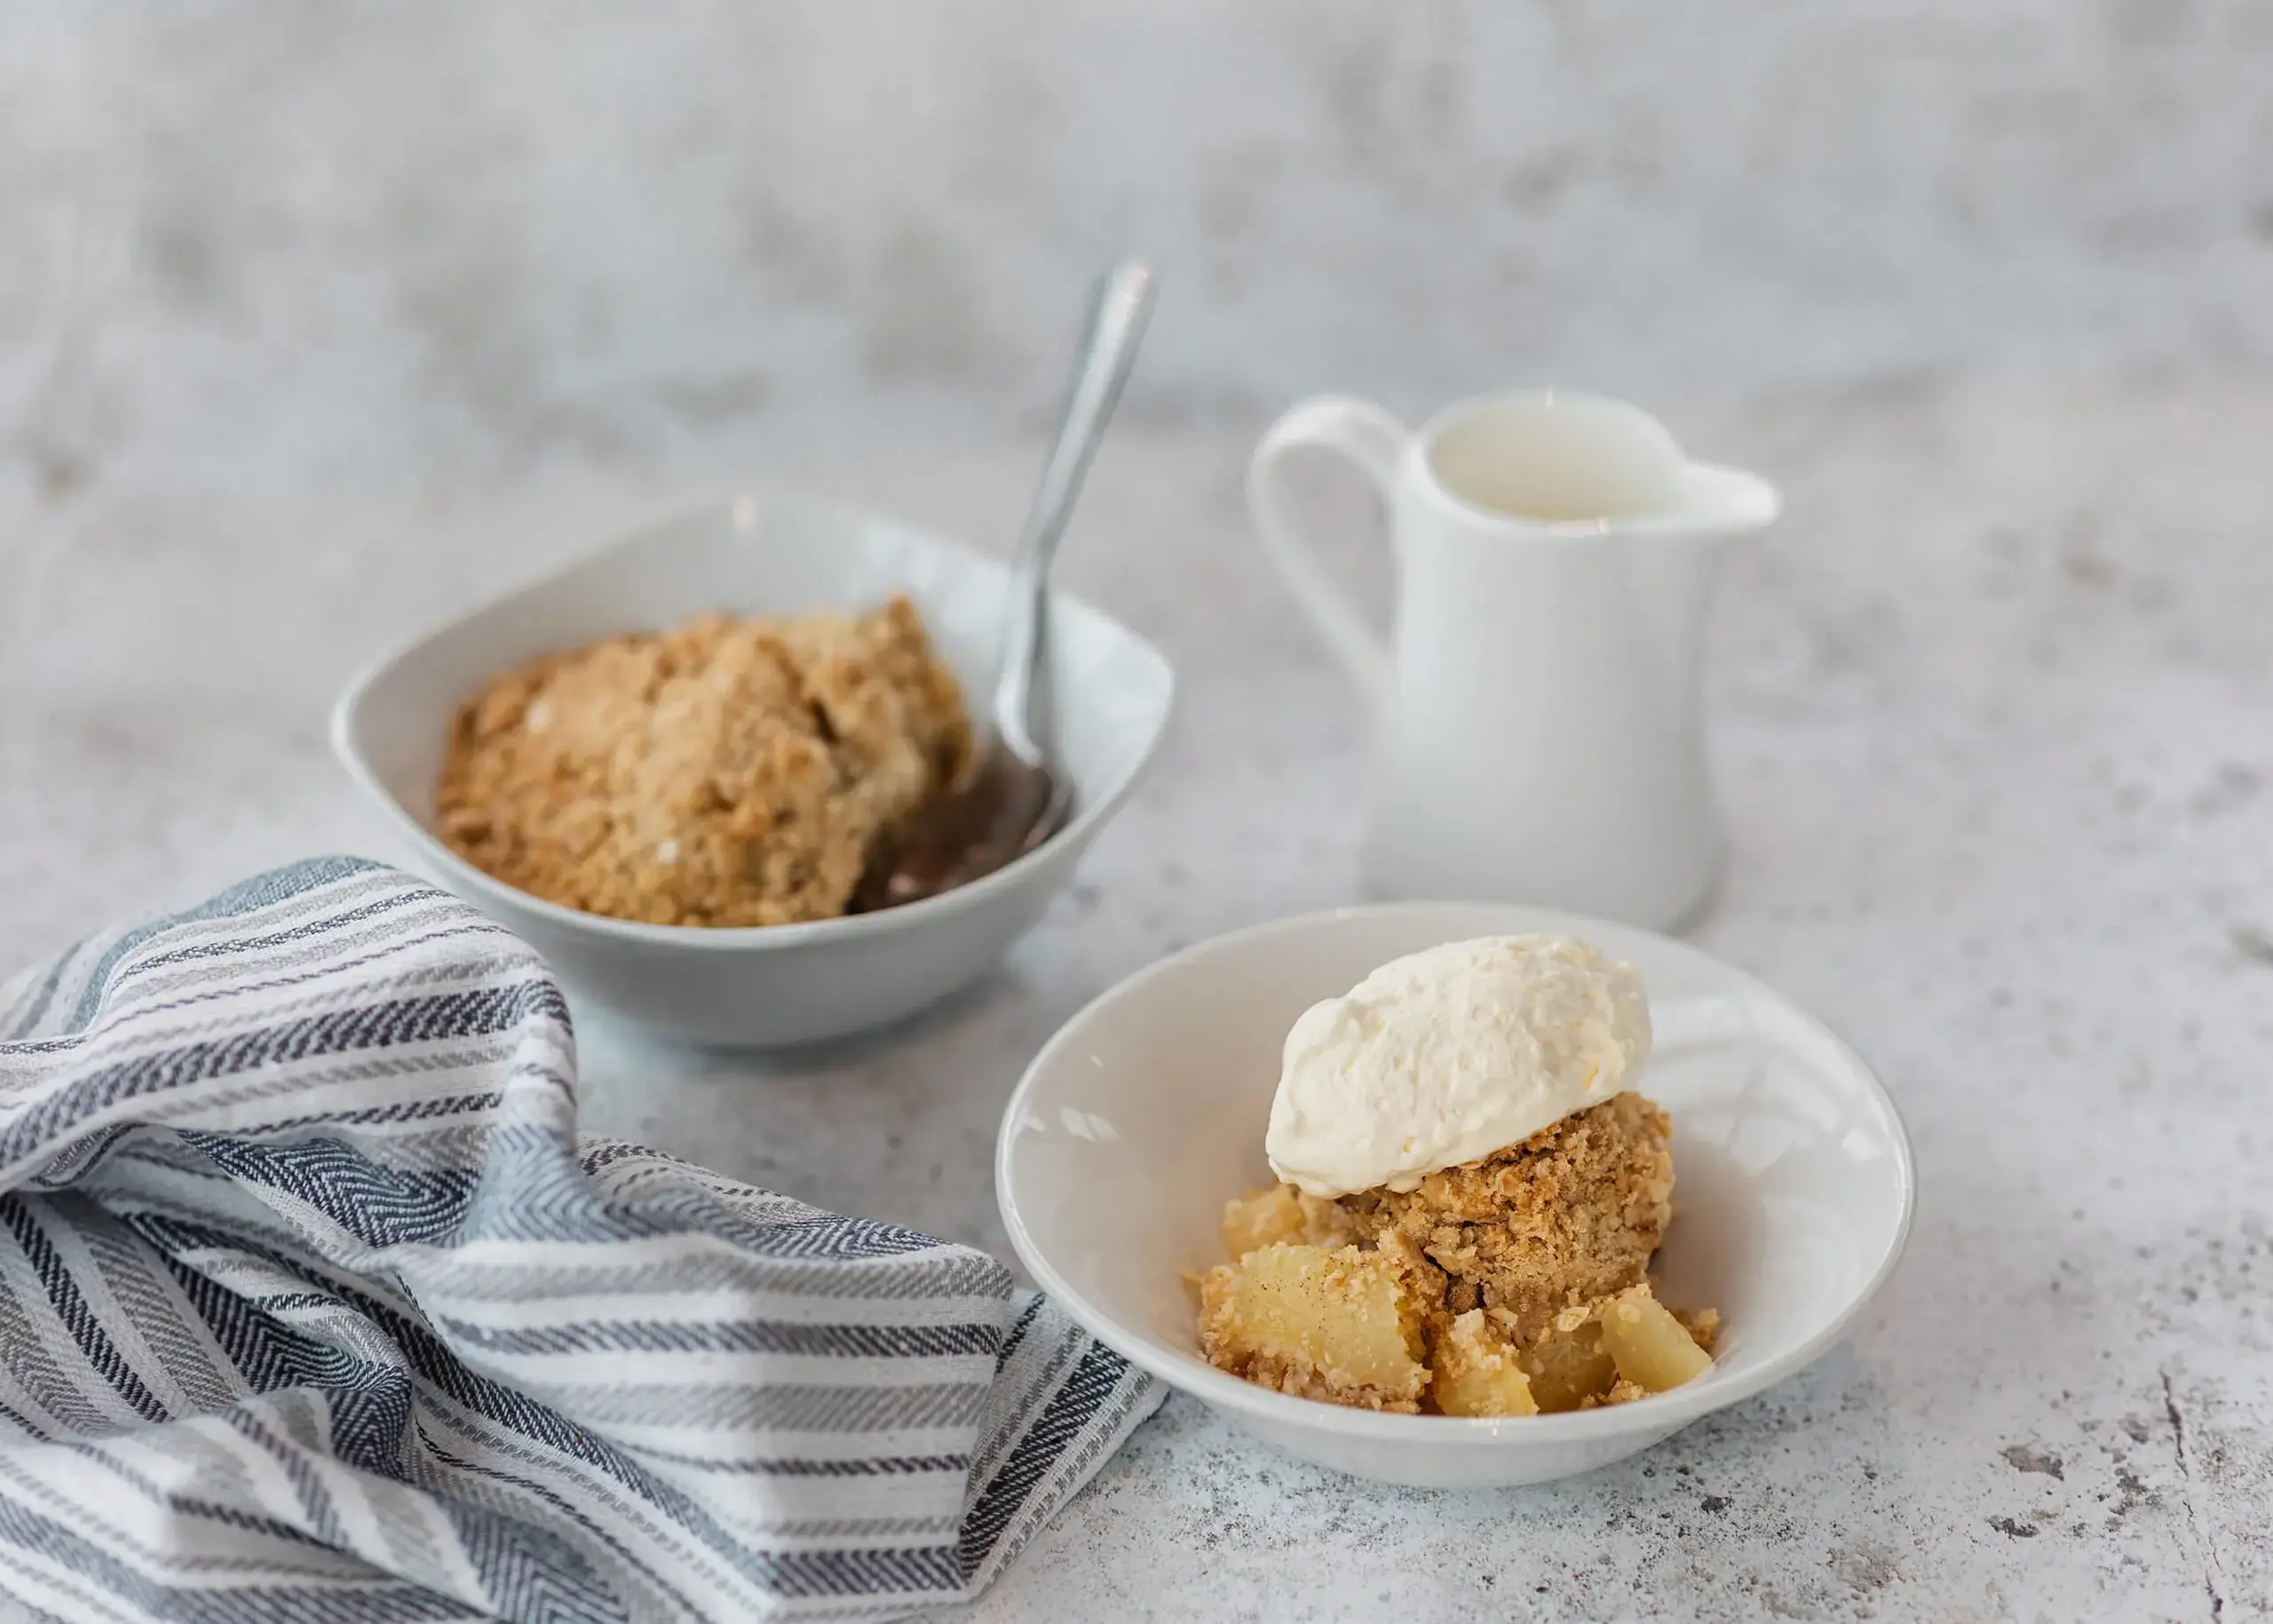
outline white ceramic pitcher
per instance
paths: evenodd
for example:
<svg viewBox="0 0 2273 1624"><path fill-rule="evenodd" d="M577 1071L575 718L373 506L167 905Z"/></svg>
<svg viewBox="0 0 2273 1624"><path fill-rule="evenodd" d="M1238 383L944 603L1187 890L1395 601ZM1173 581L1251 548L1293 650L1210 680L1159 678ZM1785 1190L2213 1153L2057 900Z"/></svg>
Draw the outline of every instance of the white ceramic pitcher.
<svg viewBox="0 0 2273 1624"><path fill-rule="evenodd" d="M1744 471L1689 461L1663 425L1636 408L1596 396L1544 390L1498 395L1448 408L1416 434L1365 400L1330 396L1297 404L1266 433L1249 466L1248 498L1257 528L1291 589L1376 710L1376 765L1364 863L1368 889L1384 897L1515 900L1564 907L1658 928L1682 923L1702 906L1717 878L1722 844L1699 705L1703 635L1718 565L1729 541L1765 528L1779 511L1774 488ZM1337 450L1366 471L1387 504L1398 589L1392 635L1385 642L1319 563L1285 500L1285 457L1304 446Z"/></svg>

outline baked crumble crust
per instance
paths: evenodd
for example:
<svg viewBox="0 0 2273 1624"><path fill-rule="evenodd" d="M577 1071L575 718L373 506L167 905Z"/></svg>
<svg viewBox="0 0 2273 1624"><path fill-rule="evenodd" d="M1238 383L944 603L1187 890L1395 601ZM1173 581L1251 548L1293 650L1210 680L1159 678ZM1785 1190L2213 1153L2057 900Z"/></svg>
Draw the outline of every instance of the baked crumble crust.
<svg viewBox="0 0 2273 1624"><path fill-rule="evenodd" d="M1561 1312L1640 1283L1670 1220L1674 1176L1669 1119L1661 1107L1628 1090L1562 1120L1522 1143L1485 1160L1429 1175L1410 1193L1378 1189L1342 1198L1362 1242L1395 1232L1414 1240L1451 1279L1446 1304L1454 1314L1481 1306L1519 1344L1535 1341Z"/></svg>
<svg viewBox="0 0 2273 1624"><path fill-rule="evenodd" d="M495 677L463 705L455 721L436 797L440 836L459 855L496 878L545 899L588 912L653 923L734 927L805 922L843 915L875 850L920 804L958 777L970 755L970 730L956 681L933 654L921 617L904 598L860 616L823 612L786 619L739 620L715 614L665 632L627 635L537 661Z"/></svg>

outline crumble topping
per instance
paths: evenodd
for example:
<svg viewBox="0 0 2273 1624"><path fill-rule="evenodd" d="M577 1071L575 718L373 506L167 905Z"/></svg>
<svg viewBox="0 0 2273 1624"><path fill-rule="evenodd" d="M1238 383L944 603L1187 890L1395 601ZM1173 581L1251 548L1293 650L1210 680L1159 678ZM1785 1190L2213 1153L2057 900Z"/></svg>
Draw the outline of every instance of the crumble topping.
<svg viewBox="0 0 2273 1624"><path fill-rule="evenodd" d="M1566 1118L1484 1161L1430 1174L1409 1193L1377 1189L1342 1199L1362 1241L1392 1230L1414 1239L1452 1279L1448 1301L1453 1312L1485 1307L1518 1341L1533 1341L1560 1311L1640 1283L1670 1221L1673 1179L1669 1117L1653 1103L1629 1090Z"/></svg>
<svg viewBox="0 0 2273 1624"><path fill-rule="evenodd" d="M875 852L925 799L955 781L971 754L970 728L955 679L934 655L919 614L904 598L858 616L826 612L780 619L739 620L715 614L668 631L620 636L500 674L465 702L455 718L437 796L441 838L463 859L505 883L565 907L645 923L729 927L798 923L843 915Z"/></svg>

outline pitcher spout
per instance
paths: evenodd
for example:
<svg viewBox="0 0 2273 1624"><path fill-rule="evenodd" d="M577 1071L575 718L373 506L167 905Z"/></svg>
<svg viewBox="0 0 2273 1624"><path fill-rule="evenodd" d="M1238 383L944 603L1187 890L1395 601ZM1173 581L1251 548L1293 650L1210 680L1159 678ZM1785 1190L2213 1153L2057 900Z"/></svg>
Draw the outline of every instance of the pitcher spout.
<svg viewBox="0 0 2273 1624"><path fill-rule="evenodd" d="M1730 542L1764 531L1778 517L1780 499L1772 485L1753 474L1716 464L1688 463L1681 470L1675 502L1668 511L1618 531L1627 549L1628 574L1652 646L1659 651L1668 693L1685 704L1692 703L1701 661L1703 633L1721 563Z"/></svg>
<svg viewBox="0 0 2273 1624"><path fill-rule="evenodd" d="M1739 536L1762 532L1778 519L1780 503L1775 487L1754 474L1719 464L1690 462L1682 469L1673 516L1677 528L1701 543L1715 546Z"/></svg>

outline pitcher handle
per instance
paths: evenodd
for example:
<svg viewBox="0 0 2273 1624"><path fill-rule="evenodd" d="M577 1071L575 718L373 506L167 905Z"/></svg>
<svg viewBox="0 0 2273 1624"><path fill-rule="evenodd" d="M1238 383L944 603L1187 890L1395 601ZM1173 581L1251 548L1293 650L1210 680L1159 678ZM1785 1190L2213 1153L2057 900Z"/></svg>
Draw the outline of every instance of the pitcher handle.
<svg viewBox="0 0 2273 1624"><path fill-rule="evenodd" d="M1315 446L1338 452L1363 471L1387 508L1391 501L1398 468L1409 438L1406 429L1384 409L1361 399L1322 395L1299 403L1285 413L1267 432L1251 458L1247 480L1248 505L1257 531L1280 574L1327 645L1373 703L1379 705L1387 700L1392 679L1392 655L1387 640L1368 623L1344 588L1326 572L1286 503L1281 465L1287 452Z"/></svg>

